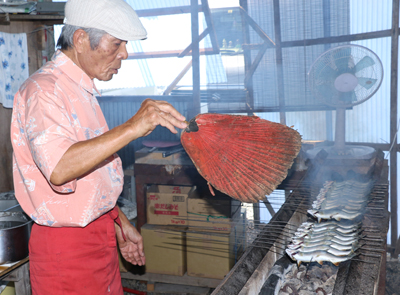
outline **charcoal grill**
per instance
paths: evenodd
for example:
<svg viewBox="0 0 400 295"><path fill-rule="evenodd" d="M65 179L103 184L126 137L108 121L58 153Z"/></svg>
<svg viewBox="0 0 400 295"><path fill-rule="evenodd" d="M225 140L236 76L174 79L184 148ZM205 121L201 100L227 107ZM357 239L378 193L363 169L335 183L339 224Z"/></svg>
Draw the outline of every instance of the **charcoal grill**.
<svg viewBox="0 0 400 295"><path fill-rule="evenodd" d="M264 225L260 233L229 273L214 291L212 295L230 295L234 294L247 295L259 294L269 275L270 271L276 262L285 255L282 245L282 241L287 240L287 232L293 232L293 225L299 225L307 220L308 216L300 208L310 205L325 180L332 178L338 178L356 174L376 180L371 192L371 200L383 200L383 205L378 214L376 208L368 206L362 221L363 230L374 228L374 236L379 235L381 242L372 245L373 251L363 251L363 255L339 264L332 294L336 295L349 294L384 294L385 284L386 252L386 238L389 221L389 215L387 210L388 188L388 168L382 152L378 152L374 159L343 163L325 161L323 155L318 155L308 169L307 173L301 176L294 174L292 178L284 181L281 188L292 191L283 205L268 224ZM267 246L260 242L265 235L275 242Z"/></svg>

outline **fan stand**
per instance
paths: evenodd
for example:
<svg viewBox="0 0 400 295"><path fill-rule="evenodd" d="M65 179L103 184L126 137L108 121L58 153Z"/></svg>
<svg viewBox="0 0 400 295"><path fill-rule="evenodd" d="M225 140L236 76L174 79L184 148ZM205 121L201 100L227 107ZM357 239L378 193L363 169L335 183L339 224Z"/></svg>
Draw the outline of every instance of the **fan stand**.
<svg viewBox="0 0 400 295"><path fill-rule="evenodd" d="M345 133L346 111L346 105L343 101L337 100L336 115L335 142L333 146L315 148L307 152L307 154L312 160L323 148L328 154L327 159L335 159L339 160L354 159L370 159L374 157L376 153L375 149L367 146L345 145ZM357 84L357 78L353 75L346 73L339 76L335 81L335 88L340 92L346 92L353 91Z"/></svg>
<svg viewBox="0 0 400 295"><path fill-rule="evenodd" d="M306 152L310 158L315 158L318 153L323 149L328 153L327 157L336 162L336 160L343 160L343 164L351 162L346 160L370 159L376 156L376 150L366 146L346 145L345 138L345 125L346 109L362 103L374 95L379 88L381 84L383 76L383 69L382 64L378 56L373 52L367 48L359 45L351 44L347 44L332 48L326 51L317 58L312 65L308 73L310 88L314 95L326 104L336 109L336 117L335 140L334 145L329 147L318 147Z"/></svg>
<svg viewBox="0 0 400 295"><path fill-rule="evenodd" d="M336 120L335 141L333 146L316 147L312 149L307 151L307 155L310 159L314 159L321 150L325 150L327 153L327 159L332 160L336 160L357 159L368 160L374 158L376 154L376 149L367 146L347 145L345 143L345 115L346 109L343 107L338 107L336 110Z"/></svg>
<svg viewBox="0 0 400 295"><path fill-rule="evenodd" d="M338 106L336 110L336 118L335 141L333 147L325 149L328 153L328 158L337 159L372 159L375 155L375 149L366 146L348 145L345 144L345 130L346 114L346 110L345 106Z"/></svg>

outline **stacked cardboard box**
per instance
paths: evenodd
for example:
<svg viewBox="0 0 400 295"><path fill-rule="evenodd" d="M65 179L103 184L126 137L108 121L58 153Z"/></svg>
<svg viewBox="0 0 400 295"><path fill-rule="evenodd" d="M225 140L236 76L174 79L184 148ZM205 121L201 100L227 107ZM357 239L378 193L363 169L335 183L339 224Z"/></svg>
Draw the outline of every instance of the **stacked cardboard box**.
<svg viewBox="0 0 400 295"><path fill-rule="evenodd" d="M147 224L140 229L144 240L144 248L146 256L146 272L184 276L186 270L188 275L192 276L221 279L227 274L239 257L245 247L245 231L243 215L241 211L241 203L225 195L220 194L213 196L206 190L199 190L195 187L153 185L147 191Z"/></svg>
<svg viewBox="0 0 400 295"><path fill-rule="evenodd" d="M146 224L141 228L141 232L144 242L144 248L146 256L146 272L171 275L182 276L186 273L186 239L184 231L178 231L172 226L162 226Z"/></svg>
<svg viewBox="0 0 400 295"><path fill-rule="evenodd" d="M187 219L187 203L188 197L196 193L196 187L156 185L153 185L147 189L147 224L141 227L141 232L144 242L144 249L146 257L146 272L182 276L185 274L187 266L186 259L186 241Z"/></svg>
<svg viewBox="0 0 400 295"><path fill-rule="evenodd" d="M188 205L187 209L188 223L189 228L196 230L223 232L229 233L236 224L239 218L241 209L241 204L240 202L220 193L215 196L211 196L208 192L202 192L197 194L191 195L188 199Z"/></svg>
<svg viewBox="0 0 400 295"><path fill-rule="evenodd" d="M221 279L228 273L239 258L245 247L243 235L240 224L238 226L233 228L230 232L219 233L215 232L192 232L189 230L186 236L187 258L187 274L191 276Z"/></svg>
<svg viewBox="0 0 400 295"><path fill-rule="evenodd" d="M196 193L196 187L177 186L157 185L152 185L147 192L147 223L155 225L187 225L187 201L189 196Z"/></svg>
<svg viewBox="0 0 400 295"><path fill-rule="evenodd" d="M241 203L225 195L219 194L212 196L204 192L188 198L188 224L189 226L187 236L187 271L188 275L192 276L222 279L230 270L238 259L240 255L245 247L245 231L243 215L241 212Z"/></svg>

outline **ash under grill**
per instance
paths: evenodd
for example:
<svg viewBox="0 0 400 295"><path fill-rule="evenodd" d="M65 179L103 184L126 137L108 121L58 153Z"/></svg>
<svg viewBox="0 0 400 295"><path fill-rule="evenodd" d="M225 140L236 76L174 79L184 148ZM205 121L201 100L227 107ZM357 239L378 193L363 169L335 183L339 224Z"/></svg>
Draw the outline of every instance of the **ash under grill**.
<svg viewBox="0 0 400 295"><path fill-rule="evenodd" d="M384 272L386 260L386 236L389 218L387 208L388 185L387 174L387 165L383 160L383 153L378 153L377 157L365 165L360 165L359 169L350 163L348 167L331 166L324 163L315 165L303 176L297 176L298 181L288 180L284 184L286 189L292 191L283 205L264 228L231 271L212 294L318 294L384 294L385 277ZM304 263L299 266L285 254L285 249L290 242L290 238L301 224L311 219L306 209L312 208L312 204L326 180L337 181L344 181L348 176L366 181L372 180L373 185L369 194L369 201L365 208L364 213L360 218L361 232L360 239L362 246L351 259L345 261L336 266L329 262L325 262L321 265L315 262Z"/></svg>

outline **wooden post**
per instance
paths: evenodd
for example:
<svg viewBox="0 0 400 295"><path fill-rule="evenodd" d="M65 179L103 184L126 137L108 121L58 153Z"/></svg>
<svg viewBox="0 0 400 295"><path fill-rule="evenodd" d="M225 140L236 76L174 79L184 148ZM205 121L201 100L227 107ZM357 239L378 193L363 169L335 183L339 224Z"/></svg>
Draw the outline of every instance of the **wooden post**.
<svg viewBox="0 0 400 295"><path fill-rule="evenodd" d="M398 223L397 212L398 207L397 204L397 154L398 150L397 141L397 120L398 116L397 111L398 106L397 102L398 80L398 48L399 18L399 0L393 0L392 9L392 32L391 36L392 40L391 45L391 84L390 107L390 136L392 143L392 148L390 152L390 200L391 222L391 246L395 248L398 236L398 230L397 221Z"/></svg>

